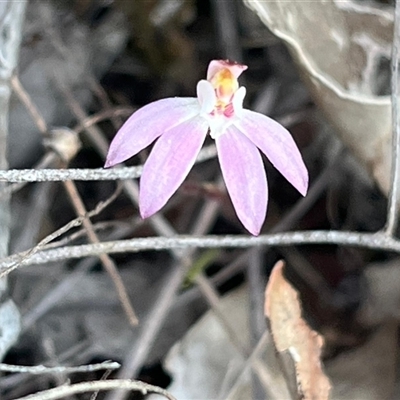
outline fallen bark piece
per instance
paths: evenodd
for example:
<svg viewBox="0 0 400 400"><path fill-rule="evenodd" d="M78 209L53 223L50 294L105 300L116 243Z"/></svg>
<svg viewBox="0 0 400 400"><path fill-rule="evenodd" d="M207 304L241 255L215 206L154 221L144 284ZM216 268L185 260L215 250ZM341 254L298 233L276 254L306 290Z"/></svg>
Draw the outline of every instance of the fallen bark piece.
<svg viewBox="0 0 400 400"><path fill-rule="evenodd" d="M323 341L322 336L310 328L303 318L298 293L285 278L283 274L284 262L280 261L274 266L266 289L265 314L269 318L271 332L275 346L283 363L288 385L295 399L316 400L328 400L331 387L329 380L323 371L320 358ZM289 357L294 368L294 373L290 373L287 363Z"/></svg>

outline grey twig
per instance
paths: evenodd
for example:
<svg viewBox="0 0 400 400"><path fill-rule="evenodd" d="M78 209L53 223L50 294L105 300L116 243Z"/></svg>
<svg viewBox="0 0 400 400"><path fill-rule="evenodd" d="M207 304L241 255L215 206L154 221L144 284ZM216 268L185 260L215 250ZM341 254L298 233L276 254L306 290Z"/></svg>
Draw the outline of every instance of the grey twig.
<svg viewBox="0 0 400 400"><path fill-rule="evenodd" d="M91 126L100 122L107 119L112 119L116 117L120 117L122 116L127 117L135 111L132 107L113 107L97 113L88 117L72 129L78 133L86 129Z"/></svg>
<svg viewBox="0 0 400 400"><path fill-rule="evenodd" d="M94 381L81 383L70 385L61 386L16 399L17 400L54 400L80 393L100 391L116 389L121 389L140 392L144 395L151 393L159 394L170 400L177 400L165 390L155 386L147 384L143 382L131 380L108 380L106 381Z"/></svg>
<svg viewBox="0 0 400 400"><path fill-rule="evenodd" d="M123 180L139 178L142 172L142 166L136 166L134 167L124 167L108 169L101 168L93 169L42 169L4 170L0 170L0 181L11 182L34 182L57 181L66 181L70 180L79 181ZM203 162L216 156L216 149L214 145L210 145L201 151L196 162Z"/></svg>
<svg viewBox="0 0 400 400"><path fill-rule="evenodd" d="M100 222L93 224L93 226L96 232L99 232L107 230L111 230L116 231L121 230L126 231L125 227L129 226L131 228L129 232L140 225L143 225L144 221L139 217L135 217L125 222L115 220ZM55 248L65 246L70 244L74 241L86 236L86 232L84 228L77 230L74 232L67 235L61 239L52 241L52 242L44 246L45 249ZM121 235L121 240L123 237Z"/></svg>
<svg viewBox="0 0 400 400"><path fill-rule="evenodd" d="M52 367L47 367L42 365L32 366L26 366L12 365L0 363L0 371L4 372L21 373L27 373L37 375L41 374L60 373L68 373L66 374L81 372L90 372L102 370L106 369L109 370L114 370L120 368L120 364L116 362L105 361L101 363L85 365L73 367L66 367L62 366Z"/></svg>
<svg viewBox="0 0 400 400"><path fill-rule="evenodd" d="M114 201L121 191L119 187L109 198L104 201L100 202L92 211L85 213L85 215L80 216L72 220L68 223L44 238L37 245L30 249L19 253L21 256L19 260L4 270L0 272L0 278L4 277L14 270L18 268L20 264L24 262L25 259L29 257L43 249L49 243L55 239L69 231L72 228L80 226L86 218L89 218L97 215L111 203Z"/></svg>
<svg viewBox="0 0 400 400"><path fill-rule="evenodd" d="M272 398L276 399L281 398L290 398L282 390L282 388L278 386L273 367L268 363L263 362L260 357L269 346L271 340L268 332L266 330L254 348L251 354L241 366L240 371L228 393L224 393L223 399L228 400L232 400L237 396L237 392L242 382L244 377L251 367L257 375L264 388L267 388L267 398Z"/></svg>
<svg viewBox="0 0 400 400"><path fill-rule="evenodd" d="M83 181L113 180L118 179L123 180L137 178L141 175L142 166L137 166L133 167L127 167L108 169L101 168L93 169L36 169L38 170L31 169L0 171L0 181L14 182L39 182L76 180Z"/></svg>
<svg viewBox="0 0 400 400"><path fill-rule="evenodd" d="M400 201L400 116L398 106L398 99L400 95L399 80L399 60L400 38L400 6L399 1L396 1L395 10L394 33L393 37L392 54L391 66L392 68L391 85L392 121L392 156L391 183L388 204L388 211L386 228L385 230L388 235L392 235L394 234L398 224L398 216Z"/></svg>
<svg viewBox="0 0 400 400"><path fill-rule="evenodd" d="M59 282L42 297L37 304L27 311L28 312L22 316L22 332L26 331L30 328L42 317L57 305L71 290L75 286L77 282L81 280L97 262L97 258L91 257L80 261L75 267L74 271L68 274L65 278ZM123 229L119 229L111 234L112 239L119 239L125 237L134 231L134 225L128 225Z"/></svg>
<svg viewBox="0 0 400 400"><path fill-rule="evenodd" d="M14 74L10 80L11 86L14 92L20 100L22 102L34 121L40 132L44 135L48 132L48 128L44 118L39 111L29 95L22 85L17 74Z"/></svg>
<svg viewBox="0 0 400 400"><path fill-rule="evenodd" d="M41 159L32 169L42 169L54 164L60 158L53 151L49 151ZM22 189L28 182L17 182L19 183L14 183L7 185L2 184L0 188L0 199L8 196L13 193L17 192L17 191Z"/></svg>
<svg viewBox="0 0 400 400"><path fill-rule="evenodd" d="M291 232L261 235L257 237L252 237L245 235L234 235L218 236L214 235L202 236L192 236L178 235L174 237L151 237L112 241L99 243L64 247L40 252L27 256L26 252L15 254L0 260L0 269L9 267L23 259L20 265L41 264L98 255L102 253L112 254L145 251L153 251L196 248L245 248L259 246L281 246L315 244L334 244L368 248L387 251L400 252L400 240L387 236L384 232L370 233L361 233L349 231L321 230L313 231L295 231Z"/></svg>
<svg viewBox="0 0 400 400"><path fill-rule="evenodd" d="M115 263L109 256L108 254L103 253L99 254L99 258L105 270L106 270L114 284L116 290L121 304L131 326L136 326L138 323L138 319L129 298L126 288ZM64 184L68 195L77 215L80 216L85 216L82 222L88 238L91 243L95 244L100 242L90 219L86 216L87 214L86 208L74 182L70 181L66 181Z"/></svg>

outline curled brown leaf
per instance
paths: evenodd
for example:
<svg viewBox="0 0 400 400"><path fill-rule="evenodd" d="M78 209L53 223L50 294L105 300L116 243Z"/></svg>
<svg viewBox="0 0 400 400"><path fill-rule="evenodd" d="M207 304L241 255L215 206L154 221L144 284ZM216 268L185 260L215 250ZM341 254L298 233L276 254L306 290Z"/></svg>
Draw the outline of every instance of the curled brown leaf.
<svg viewBox="0 0 400 400"><path fill-rule="evenodd" d="M307 400L328 400L331 386L329 380L323 371L321 361L321 351L323 344L323 337L311 329L302 317L302 311L298 293L286 279L283 274L284 262L280 261L274 266L266 289L265 314L269 320L272 337L279 355L285 357L289 356L293 363L294 367L295 382L288 382L289 388L295 387L295 397Z"/></svg>

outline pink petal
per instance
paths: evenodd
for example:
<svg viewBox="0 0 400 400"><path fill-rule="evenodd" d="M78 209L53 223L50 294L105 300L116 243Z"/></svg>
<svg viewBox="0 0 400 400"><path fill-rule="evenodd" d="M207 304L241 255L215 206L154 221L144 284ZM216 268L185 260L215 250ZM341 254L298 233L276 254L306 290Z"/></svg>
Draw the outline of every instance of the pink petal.
<svg viewBox="0 0 400 400"><path fill-rule="evenodd" d="M243 65L233 61L227 60L212 60L209 65L208 67L207 74L207 80L211 80L212 78L215 74L223 69L229 69L235 78L238 78L242 73L244 71L248 68L246 65Z"/></svg>
<svg viewBox="0 0 400 400"><path fill-rule="evenodd" d="M291 135L282 125L270 118L262 114L248 110L243 110L242 118L235 122L235 126L244 134L263 152L278 171L305 197L308 187L308 172L301 155L294 140Z"/></svg>
<svg viewBox="0 0 400 400"><path fill-rule="evenodd" d="M222 172L227 188L229 194L238 217L248 231L255 236L259 234L266 215L268 196L268 189L265 171L261 156L256 146L234 126L230 126L224 134L216 138L216 142L219 160Z"/></svg>
<svg viewBox="0 0 400 400"><path fill-rule="evenodd" d="M162 208L182 183L190 171L203 144L208 130L208 125L206 120L199 116L183 123L170 129L163 135L159 139L155 144L144 166L140 182L139 208L142 218L146 218L152 215Z"/></svg>
<svg viewBox="0 0 400 400"><path fill-rule="evenodd" d="M183 122L191 119L200 112L200 107L196 98L177 98L167 98L153 102L141 108L132 114L132 115L119 130L111 143L106 160L105 167L109 167L122 162L133 156L152 143L155 139L175 126L179 125Z"/></svg>

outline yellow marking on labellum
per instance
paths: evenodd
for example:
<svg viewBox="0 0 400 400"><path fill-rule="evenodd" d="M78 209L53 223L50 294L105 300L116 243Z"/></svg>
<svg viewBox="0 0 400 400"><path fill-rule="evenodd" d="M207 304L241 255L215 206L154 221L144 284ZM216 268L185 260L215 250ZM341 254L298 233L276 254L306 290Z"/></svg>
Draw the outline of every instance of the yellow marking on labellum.
<svg viewBox="0 0 400 400"><path fill-rule="evenodd" d="M216 91L216 94L220 104L223 103L228 104L231 100L233 95L239 87L238 81L232 73L228 68L223 68L212 77L211 82Z"/></svg>

